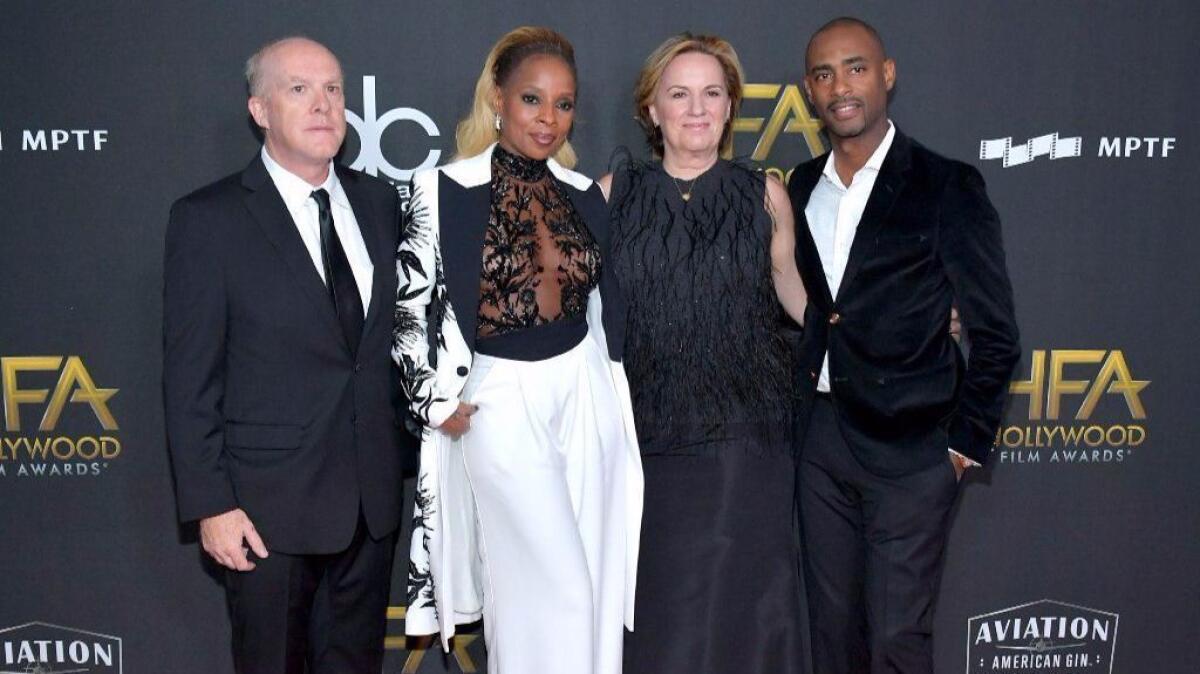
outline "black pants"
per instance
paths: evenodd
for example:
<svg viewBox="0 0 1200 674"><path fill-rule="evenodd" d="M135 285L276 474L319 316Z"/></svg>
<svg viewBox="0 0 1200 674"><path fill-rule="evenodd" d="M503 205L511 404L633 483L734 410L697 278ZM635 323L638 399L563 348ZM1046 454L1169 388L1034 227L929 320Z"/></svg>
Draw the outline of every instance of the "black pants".
<svg viewBox="0 0 1200 674"><path fill-rule="evenodd" d="M932 673L932 623L949 518L958 489L955 471L949 460L905 476L890 478L871 474L855 459L839 430L832 403L820 397L815 403L798 464L798 498L804 542L805 577L810 609L814 671L823 674L893 673L924 674Z"/></svg>
<svg viewBox="0 0 1200 674"><path fill-rule="evenodd" d="M355 535L347 549L330 555L291 555L270 550L266 559L255 559L256 568L248 572L226 571L226 584L232 619L235 668L239 674L311 674L380 673L382 666L391 569L396 537L394 533L378 541L371 538L361 517ZM321 611L314 617L314 605Z"/></svg>

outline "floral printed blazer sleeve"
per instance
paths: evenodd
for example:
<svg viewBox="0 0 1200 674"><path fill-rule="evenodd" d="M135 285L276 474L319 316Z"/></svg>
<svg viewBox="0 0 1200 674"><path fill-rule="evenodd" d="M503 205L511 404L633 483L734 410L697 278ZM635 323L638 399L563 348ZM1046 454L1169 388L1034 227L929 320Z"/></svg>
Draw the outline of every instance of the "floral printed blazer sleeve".
<svg viewBox="0 0 1200 674"><path fill-rule="evenodd" d="M424 426L437 428L458 408L459 400L456 393L439 384L436 372L428 357L432 349L446 346L439 319L443 312L452 310L444 300L446 294L437 223L431 216L429 203L431 182L429 178L436 180L436 173L417 176L413 181L409 209L405 215L397 257L399 284L395 309L395 329L392 354L401 371L404 389L413 415ZM435 338L430 338L431 321Z"/></svg>

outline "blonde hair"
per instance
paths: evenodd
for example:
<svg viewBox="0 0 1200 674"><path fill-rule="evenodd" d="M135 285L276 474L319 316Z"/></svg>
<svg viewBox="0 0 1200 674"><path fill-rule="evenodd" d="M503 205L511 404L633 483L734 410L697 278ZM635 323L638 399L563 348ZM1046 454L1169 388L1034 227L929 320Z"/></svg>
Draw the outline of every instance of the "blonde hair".
<svg viewBox="0 0 1200 674"><path fill-rule="evenodd" d="M724 73L726 89L730 99L730 117L723 130L720 143L720 155L729 160L733 155L733 121L738 115L744 91L744 73L736 52L728 41L714 35L693 35L687 31L667 39L648 56L639 74L634 91L635 117L645 133L648 144L656 157L662 157L664 150L662 132L654 123L649 111L664 72L674 58L685 53L695 52L710 55L717 60Z"/></svg>
<svg viewBox="0 0 1200 674"><path fill-rule="evenodd" d="M457 159L475 156L499 139L499 132L495 127L497 112L493 107L495 92L527 57L542 54L557 56L569 66L574 77L576 71L573 46L565 37L550 28L521 26L504 35L491 49L475 86L474 99L469 115L458 123L456 133ZM577 162L577 156L569 141L565 141L554 155L554 159L564 167L573 168Z"/></svg>

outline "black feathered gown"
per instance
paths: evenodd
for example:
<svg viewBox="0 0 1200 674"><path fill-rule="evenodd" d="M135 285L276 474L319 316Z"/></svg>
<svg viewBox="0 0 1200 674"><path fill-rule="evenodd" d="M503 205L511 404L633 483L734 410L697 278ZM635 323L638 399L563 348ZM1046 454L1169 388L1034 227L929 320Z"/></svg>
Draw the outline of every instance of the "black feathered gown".
<svg viewBox="0 0 1200 674"><path fill-rule="evenodd" d="M780 330L783 315L772 286L769 249L772 221L764 206L764 175L723 159L690 184L673 180L658 163L626 162L614 175L610 205L614 237L608 270L616 275L627 305L625 356L646 481L634 633L626 633L625 674L801 672L801 594L794 512L794 468L790 434L794 392L791 352Z"/></svg>

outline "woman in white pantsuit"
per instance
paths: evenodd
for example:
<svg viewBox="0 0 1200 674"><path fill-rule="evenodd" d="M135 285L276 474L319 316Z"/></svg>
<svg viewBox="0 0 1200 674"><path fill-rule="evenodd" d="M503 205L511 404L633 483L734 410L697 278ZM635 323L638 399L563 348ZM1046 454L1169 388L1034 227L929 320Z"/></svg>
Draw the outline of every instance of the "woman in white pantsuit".
<svg viewBox="0 0 1200 674"><path fill-rule="evenodd" d="M411 557L406 633L413 635L440 633L445 647L457 624L483 619L490 674L615 674L621 670L623 626L631 628L642 496L642 474L626 379L620 361L624 312L602 263L608 247L608 213L599 187L570 169L575 157L566 140L573 118L576 81L572 46L549 29L526 27L507 34L493 47L477 85L473 112L458 128L459 161L416 175L397 259L399 278L394 349L414 415L422 425L422 450Z"/></svg>

